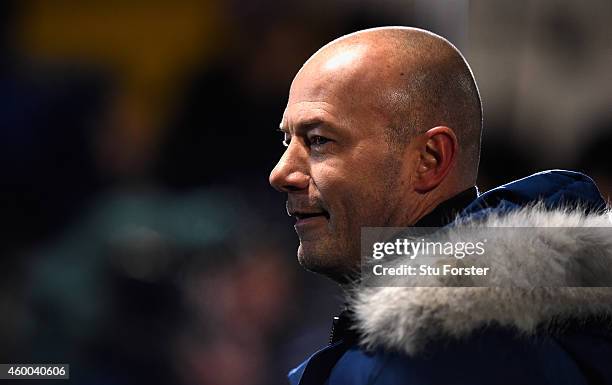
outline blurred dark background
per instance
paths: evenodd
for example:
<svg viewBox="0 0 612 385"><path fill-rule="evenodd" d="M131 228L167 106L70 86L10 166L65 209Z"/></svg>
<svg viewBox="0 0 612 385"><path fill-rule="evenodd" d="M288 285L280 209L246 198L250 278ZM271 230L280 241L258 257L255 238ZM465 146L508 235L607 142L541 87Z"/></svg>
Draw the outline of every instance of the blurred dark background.
<svg viewBox="0 0 612 385"><path fill-rule="evenodd" d="M546 168L566 168L584 171L594 177L607 197L612 193L612 26L612 3L607 0L577 2L569 0L525 1L411 0L255 1L41 1L2 2L0 9L0 200L2 221L0 251L0 363L70 363L74 384L285 384L285 372L327 341L330 322L342 302L341 292L327 280L302 271L295 258L297 239L284 209L284 197L267 186L267 175L284 150L277 129L292 77L314 51L332 39L363 28L386 25L420 26L443 35L463 51L475 74L484 102L485 129L479 186L481 191Z"/></svg>

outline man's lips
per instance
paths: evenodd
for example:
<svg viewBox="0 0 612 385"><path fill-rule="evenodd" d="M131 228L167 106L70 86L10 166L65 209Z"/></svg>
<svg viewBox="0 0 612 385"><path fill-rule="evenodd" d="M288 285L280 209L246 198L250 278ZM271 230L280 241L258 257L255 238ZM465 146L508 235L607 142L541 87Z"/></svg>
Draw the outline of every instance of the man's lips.
<svg viewBox="0 0 612 385"><path fill-rule="evenodd" d="M313 199L305 200L292 200L290 196L286 204L287 211L288 215L294 217L296 220L295 227L298 232L305 231L314 227L318 227L329 221L330 215L328 211L322 206L321 202Z"/></svg>
<svg viewBox="0 0 612 385"><path fill-rule="evenodd" d="M299 235L301 231L305 231L308 229L314 229L313 226L316 227L323 225L329 220L329 213L325 211L293 211L288 213L293 217L296 218L295 228Z"/></svg>
<svg viewBox="0 0 612 385"><path fill-rule="evenodd" d="M297 213L293 216L296 218L295 229L298 233L298 235L302 234L303 235L305 231L310 231L325 225L328 221L329 217L326 212L319 212L315 213ZM299 237L302 239L302 236Z"/></svg>
<svg viewBox="0 0 612 385"><path fill-rule="evenodd" d="M329 219L329 215L330 214L325 211L309 212L300 211L296 211L294 212L290 212L289 215L296 218L299 221L305 220L310 218L323 217L327 219Z"/></svg>

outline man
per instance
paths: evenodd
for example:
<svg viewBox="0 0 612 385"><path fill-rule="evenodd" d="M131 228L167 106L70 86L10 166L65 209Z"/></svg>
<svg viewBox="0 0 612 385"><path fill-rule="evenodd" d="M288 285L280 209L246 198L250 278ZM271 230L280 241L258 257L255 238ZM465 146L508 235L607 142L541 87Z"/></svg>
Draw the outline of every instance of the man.
<svg viewBox="0 0 612 385"><path fill-rule="evenodd" d="M612 335L608 316L612 313L612 292L605 288L546 288L518 289L483 287L355 287L360 267L360 229L364 226L485 226L611 226L605 204L591 179L581 174L562 170L539 173L479 195L475 186L479 159L482 118L480 97L471 70L458 50L443 38L423 30L398 26L365 30L339 38L320 49L302 66L291 86L288 103L281 122L286 150L270 176L270 184L287 195L287 212L296 218L295 228L299 238L298 259L306 269L326 275L346 287L352 295L347 309L335 322L331 344L316 353L289 374L291 384L505 384L612 383ZM578 264L612 272L612 242L591 236L591 244L570 239L573 249L559 259L570 260L577 255L597 255ZM533 231L539 244L561 250L573 233L559 231L553 240ZM516 242L505 245L531 261L547 250ZM555 273L545 260L533 267L543 275ZM573 282L581 277L567 277L564 271L555 282ZM564 325L553 332L551 325Z"/></svg>

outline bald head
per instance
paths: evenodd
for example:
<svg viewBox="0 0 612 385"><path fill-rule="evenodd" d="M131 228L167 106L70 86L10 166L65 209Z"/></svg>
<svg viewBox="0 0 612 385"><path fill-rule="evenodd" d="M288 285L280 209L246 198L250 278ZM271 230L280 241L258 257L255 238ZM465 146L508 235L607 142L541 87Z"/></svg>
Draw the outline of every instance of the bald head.
<svg viewBox="0 0 612 385"><path fill-rule="evenodd" d="M353 96L355 103L368 106L372 112L385 119L388 123L384 133L389 143L400 149L416 135L438 126L447 126L453 129L458 139L459 148L455 172L458 178L469 184L474 184L477 175L482 125L482 113L480 96L471 70L460 52L444 38L424 30L405 27L385 27L365 30L341 37L324 46L307 61L297 75L296 80L316 76L338 84L346 92Z"/></svg>

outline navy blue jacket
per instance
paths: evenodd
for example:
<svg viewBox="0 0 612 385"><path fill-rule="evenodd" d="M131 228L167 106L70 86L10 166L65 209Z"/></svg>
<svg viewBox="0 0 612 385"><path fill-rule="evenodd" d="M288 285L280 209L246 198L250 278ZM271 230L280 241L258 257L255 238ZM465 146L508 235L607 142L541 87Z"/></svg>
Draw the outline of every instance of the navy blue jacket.
<svg viewBox="0 0 612 385"><path fill-rule="evenodd" d="M291 385L321 384L336 385L344 384L359 385L371 384L386 385L408 384L413 385L439 384L612 384L612 324L609 315L612 311L612 290L606 298L606 291L597 291L597 296L584 295L584 304L593 304L593 300L603 302L600 307L584 308L579 300L577 304L564 306L562 298L558 305L565 310L559 312L555 331L550 331L551 320L542 319L542 324L529 333L522 333L519 327L507 322L497 322L495 316L483 323L475 323L473 329L459 337L446 335L443 329L435 331L422 349L408 351L397 344L374 343L365 348L359 332L385 335L386 330L360 330L360 323L356 322L358 333L347 333L317 352L288 374ZM522 210L523 216L517 218L532 218L531 207L541 216L553 212L555 221L559 221L559 215L568 215L568 222L590 220L602 222L607 217L606 205L592 180L583 174L568 171L554 170L535 174L488 191L467 205L459 216L463 218L485 218L504 215ZM420 325L394 321L389 324L409 328L423 327L431 331L437 325ZM612 263L612 250L606 249L601 254ZM450 305L461 310L461 302ZM517 319L530 315L518 314ZM523 301L523 297L509 300ZM581 318L572 316L581 312Z"/></svg>

